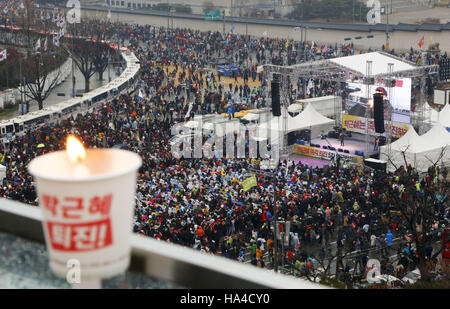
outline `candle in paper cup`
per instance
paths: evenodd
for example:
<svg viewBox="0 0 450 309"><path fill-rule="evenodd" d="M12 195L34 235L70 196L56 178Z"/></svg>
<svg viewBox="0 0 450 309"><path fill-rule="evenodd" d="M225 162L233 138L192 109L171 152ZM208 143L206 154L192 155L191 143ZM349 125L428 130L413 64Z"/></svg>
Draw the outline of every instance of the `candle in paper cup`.
<svg viewBox="0 0 450 309"><path fill-rule="evenodd" d="M67 151L66 153L70 160L74 165L73 169L72 176L76 178L81 178L86 177L90 175L89 169L84 165L83 161L86 156L86 151L81 142L73 135L69 135L67 139Z"/></svg>
<svg viewBox="0 0 450 309"><path fill-rule="evenodd" d="M106 278L122 273L128 268L131 250L132 219L134 212L137 171L142 163L140 156L135 153L118 149L89 149L85 151L84 155L69 153L69 146L67 151L58 151L40 156L32 160L28 168L34 178L40 206L43 214L43 225L46 243L50 259L50 267L55 274L65 279L70 269L67 262L75 259L79 261L81 280L88 280ZM81 143L74 148L79 149Z"/></svg>

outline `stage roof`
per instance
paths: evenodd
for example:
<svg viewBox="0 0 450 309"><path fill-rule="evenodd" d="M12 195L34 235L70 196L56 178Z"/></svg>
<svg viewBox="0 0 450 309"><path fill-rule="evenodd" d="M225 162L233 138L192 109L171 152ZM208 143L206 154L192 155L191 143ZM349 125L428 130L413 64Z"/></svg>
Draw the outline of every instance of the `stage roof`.
<svg viewBox="0 0 450 309"><path fill-rule="evenodd" d="M302 77L340 82L347 82L350 80L358 80L372 84L374 79L392 79L414 77L422 77L432 73L438 72L438 65L427 65L419 66L411 62L384 52L373 52L369 53L337 58L320 60L287 66L281 66L269 64L264 65L264 71L268 73L270 79L274 77L269 74L279 74L283 76L288 76L296 78ZM366 67L367 61L372 61L372 73L366 76ZM394 63L392 74L388 72L388 63Z"/></svg>
<svg viewBox="0 0 450 309"><path fill-rule="evenodd" d="M372 61L372 76L382 74L388 73L388 64L393 62L393 73L414 69L418 66L414 66L404 61L401 61L394 58L378 52L372 52L368 53L344 57L335 58L330 60L330 61L346 68L350 70L359 72L364 75L366 75L366 65L367 61Z"/></svg>

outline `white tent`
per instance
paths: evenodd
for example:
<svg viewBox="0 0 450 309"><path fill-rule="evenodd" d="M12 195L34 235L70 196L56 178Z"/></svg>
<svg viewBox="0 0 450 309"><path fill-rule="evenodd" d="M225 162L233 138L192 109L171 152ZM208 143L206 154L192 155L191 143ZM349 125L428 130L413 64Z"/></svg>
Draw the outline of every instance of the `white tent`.
<svg viewBox="0 0 450 309"><path fill-rule="evenodd" d="M200 125L201 124L197 121L191 120L187 122L184 125L185 127L190 128L198 128Z"/></svg>
<svg viewBox="0 0 450 309"><path fill-rule="evenodd" d="M248 114L242 117L241 119L249 121L252 121L259 120L260 116L258 114L248 113Z"/></svg>
<svg viewBox="0 0 450 309"><path fill-rule="evenodd" d="M428 103L425 103L424 110L425 115L429 116L430 122L433 124L435 124L439 122L439 112L436 110L430 107Z"/></svg>
<svg viewBox="0 0 450 309"><path fill-rule="evenodd" d="M297 131L304 129L309 129L313 127L319 127L325 125L329 125L335 122L334 120L326 117L317 112L312 105L313 104L308 104L302 113L301 113L295 117L287 116L287 124L286 133ZM269 135L271 138L273 144L280 138L282 133L285 129L284 124L284 119L281 115L280 117L273 117L270 121L263 123L257 127L256 134L254 135L254 139L259 140L265 140Z"/></svg>
<svg viewBox="0 0 450 309"><path fill-rule="evenodd" d="M445 127L440 124L437 124L431 128L428 132L423 135L419 137L420 148L418 150L422 151L432 150L438 148L444 147L450 144L450 134L445 128Z"/></svg>
<svg viewBox="0 0 450 309"><path fill-rule="evenodd" d="M6 176L6 167L2 165L0 165L0 181L4 181L3 180Z"/></svg>
<svg viewBox="0 0 450 309"><path fill-rule="evenodd" d="M303 108L301 104L292 104L288 107L288 111L292 113L297 113L301 112Z"/></svg>
<svg viewBox="0 0 450 309"><path fill-rule="evenodd" d="M326 117L316 111L312 104L308 104L304 110L298 115L293 118L295 122L300 128L301 129L310 127L323 125L328 124L335 122L334 120Z"/></svg>
<svg viewBox="0 0 450 309"><path fill-rule="evenodd" d="M412 126L410 126L407 132L400 138L391 144L391 150L400 151L412 150L410 149L414 147L414 145L415 145L419 143L419 136L415 130ZM387 149L387 146L383 146L380 148L382 153L384 149Z"/></svg>
<svg viewBox="0 0 450 309"><path fill-rule="evenodd" d="M305 129L316 126L333 123L334 120L326 117L317 112L312 105L313 104L308 104L302 113L294 117L287 116L288 121L287 128L287 133L300 130ZM273 117L271 121L262 124L258 127L262 129L267 129L279 131L284 131L284 120L282 116L278 117Z"/></svg>
<svg viewBox="0 0 450 309"><path fill-rule="evenodd" d="M439 113L439 120L440 124L445 127L450 128L450 106L448 103Z"/></svg>
<svg viewBox="0 0 450 309"><path fill-rule="evenodd" d="M401 166L405 167L410 164L419 171L423 172L427 171L429 167L435 164L442 165L450 164L450 134L441 124L437 124L423 136L418 136L411 126L408 131L402 138L391 144L391 151L390 156L388 146L382 146L380 152L381 152L380 159L388 162L388 170L392 171Z"/></svg>

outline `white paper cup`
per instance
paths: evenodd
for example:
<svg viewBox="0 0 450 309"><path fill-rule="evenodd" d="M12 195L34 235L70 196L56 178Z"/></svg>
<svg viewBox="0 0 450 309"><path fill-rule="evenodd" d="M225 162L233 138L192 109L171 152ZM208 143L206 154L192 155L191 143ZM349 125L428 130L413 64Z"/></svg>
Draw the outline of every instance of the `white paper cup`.
<svg viewBox="0 0 450 309"><path fill-rule="evenodd" d="M73 176L74 165L69 159L65 151L59 151L40 156L31 161L28 168L30 173L34 176L40 206L42 210L44 219L43 224L47 248L49 252L50 262L50 267L57 276L66 278L70 268L68 261L75 259L79 261L81 279L92 279L107 278L124 272L129 266L131 248L130 241L132 230L132 220L134 212L137 171L142 163L140 156L132 152L116 149L88 149L83 163L89 170L89 174L77 178Z"/></svg>

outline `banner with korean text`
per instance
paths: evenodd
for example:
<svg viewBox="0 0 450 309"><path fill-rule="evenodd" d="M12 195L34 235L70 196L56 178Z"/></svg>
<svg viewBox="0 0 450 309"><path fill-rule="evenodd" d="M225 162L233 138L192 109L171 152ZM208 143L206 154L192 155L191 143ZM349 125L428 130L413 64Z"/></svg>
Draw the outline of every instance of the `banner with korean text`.
<svg viewBox="0 0 450 309"><path fill-rule="evenodd" d="M334 160L336 155L336 151L332 151L330 150L307 146L296 144L294 146L294 153L305 156L315 157L324 160ZM364 158L361 156L339 152L339 156L348 160L353 163L362 165Z"/></svg>
<svg viewBox="0 0 450 309"><path fill-rule="evenodd" d="M342 127L350 131L359 133L364 134L366 133L366 118L352 115L344 114L342 117ZM392 136L399 137L403 136L409 129L409 125L405 123L396 122L392 122ZM379 135L375 133L375 128L374 119L369 119L369 129L368 133L371 135ZM385 120L386 133L388 130L389 122Z"/></svg>

